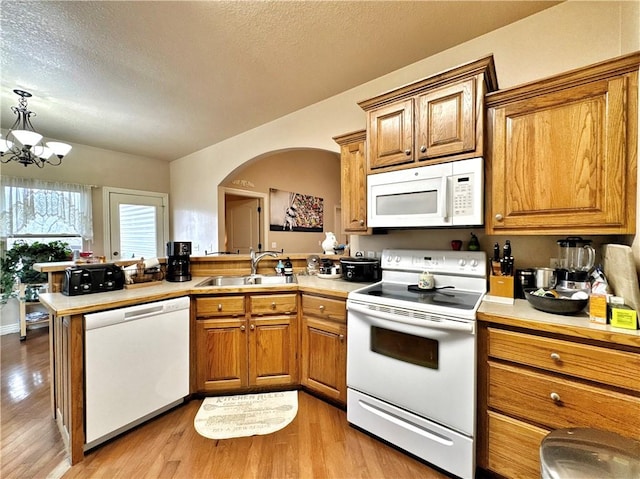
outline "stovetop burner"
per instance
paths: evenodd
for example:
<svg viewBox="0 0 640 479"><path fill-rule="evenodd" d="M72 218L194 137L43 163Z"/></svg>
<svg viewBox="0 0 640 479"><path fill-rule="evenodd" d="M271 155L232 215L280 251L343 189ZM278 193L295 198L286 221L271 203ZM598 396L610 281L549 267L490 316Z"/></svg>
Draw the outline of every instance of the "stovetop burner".
<svg viewBox="0 0 640 479"><path fill-rule="evenodd" d="M368 295L378 297L420 305L446 306L447 307L465 310L473 310L477 303L481 295L480 293L464 291L449 287L442 287L431 290L424 290L418 291L411 289L406 284L386 283L379 283L370 287L372 289L361 291Z"/></svg>

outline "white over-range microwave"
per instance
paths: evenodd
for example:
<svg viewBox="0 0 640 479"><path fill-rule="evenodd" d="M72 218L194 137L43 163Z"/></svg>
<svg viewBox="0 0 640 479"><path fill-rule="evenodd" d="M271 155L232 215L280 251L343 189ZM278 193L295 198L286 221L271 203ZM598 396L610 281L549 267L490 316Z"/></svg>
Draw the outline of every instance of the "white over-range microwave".
<svg viewBox="0 0 640 479"><path fill-rule="evenodd" d="M368 226L374 228L435 227L460 226L474 226L483 224L484 210L484 159L479 157L470 159L375 174L367 176Z"/></svg>

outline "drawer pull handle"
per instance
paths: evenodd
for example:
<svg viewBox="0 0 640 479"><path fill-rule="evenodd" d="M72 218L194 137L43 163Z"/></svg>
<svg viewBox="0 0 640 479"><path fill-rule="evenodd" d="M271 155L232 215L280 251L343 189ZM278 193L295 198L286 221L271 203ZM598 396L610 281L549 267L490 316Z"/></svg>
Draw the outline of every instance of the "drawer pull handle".
<svg viewBox="0 0 640 479"><path fill-rule="evenodd" d="M223 307L221 303L219 303L217 309L219 310L217 311L222 311Z"/></svg>
<svg viewBox="0 0 640 479"><path fill-rule="evenodd" d="M559 394L555 392L553 392L550 394L550 398L555 402L560 402L561 399L560 398Z"/></svg>
<svg viewBox="0 0 640 479"><path fill-rule="evenodd" d="M325 310L325 306L324 305L320 305L319 308L321 312Z"/></svg>
<svg viewBox="0 0 640 479"><path fill-rule="evenodd" d="M555 361L560 361L560 355L558 353L554 352L549 356Z"/></svg>
<svg viewBox="0 0 640 479"><path fill-rule="evenodd" d="M276 303L274 302L271 303L271 308L274 309L276 308Z"/></svg>

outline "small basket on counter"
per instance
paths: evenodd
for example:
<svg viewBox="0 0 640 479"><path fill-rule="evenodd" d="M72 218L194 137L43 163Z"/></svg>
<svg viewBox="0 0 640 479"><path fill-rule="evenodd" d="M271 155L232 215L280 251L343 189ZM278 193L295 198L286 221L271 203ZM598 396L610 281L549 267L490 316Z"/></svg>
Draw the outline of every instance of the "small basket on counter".
<svg viewBox="0 0 640 479"><path fill-rule="evenodd" d="M130 266L124 268L125 276L125 288L132 288L152 285L161 281L164 279L164 272L161 265L150 268L145 268L144 258L141 258L141 260Z"/></svg>

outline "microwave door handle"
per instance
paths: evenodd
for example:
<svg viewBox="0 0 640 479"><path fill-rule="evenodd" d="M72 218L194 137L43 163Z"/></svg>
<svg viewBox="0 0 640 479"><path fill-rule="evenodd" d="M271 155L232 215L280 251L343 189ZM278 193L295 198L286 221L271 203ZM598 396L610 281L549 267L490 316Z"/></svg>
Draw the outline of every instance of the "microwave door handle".
<svg viewBox="0 0 640 479"><path fill-rule="evenodd" d="M448 177L443 175L441 182L440 194L438 198L438 215L443 218L447 217L448 192Z"/></svg>

